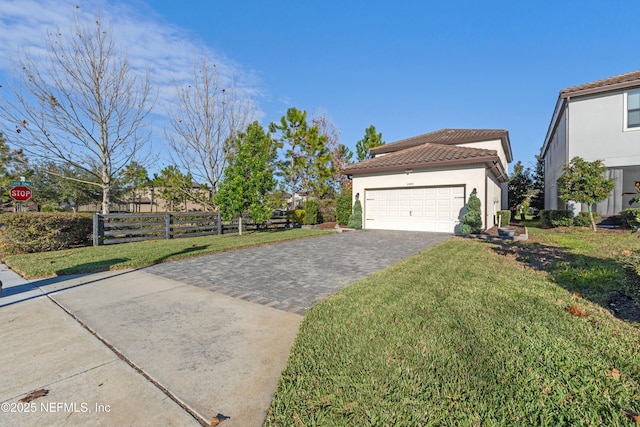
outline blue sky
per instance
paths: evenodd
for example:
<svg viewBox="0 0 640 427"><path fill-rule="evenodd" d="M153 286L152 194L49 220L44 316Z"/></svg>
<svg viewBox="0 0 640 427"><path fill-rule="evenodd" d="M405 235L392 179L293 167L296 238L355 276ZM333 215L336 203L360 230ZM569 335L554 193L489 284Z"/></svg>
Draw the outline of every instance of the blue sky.
<svg viewBox="0 0 640 427"><path fill-rule="evenodd" d="M640 69L636 57L640 28L634 21L640 10L639 1L481 1L424 2L414 1L255 1L196 0L185 2L170 0L122 2L99 1L104 14L111 18L135 58L155 64L157 78L166 83L181 73L191 71L193 53L206 51L255 94L263 125L279 119L291 105L314 114L325 113L341 131L341 142L353 149L369 125L374 124L387 143L444 128L499 128L509 130L515 159L531 166L541 146L560 89ZM48 0L0 0L0 80L11 79L10 58L15 57L19 47L38 44L37 34L73 13L76 3L90 12L97 2ZM162 149L161 134L157 133L155 149Z"/></svg>

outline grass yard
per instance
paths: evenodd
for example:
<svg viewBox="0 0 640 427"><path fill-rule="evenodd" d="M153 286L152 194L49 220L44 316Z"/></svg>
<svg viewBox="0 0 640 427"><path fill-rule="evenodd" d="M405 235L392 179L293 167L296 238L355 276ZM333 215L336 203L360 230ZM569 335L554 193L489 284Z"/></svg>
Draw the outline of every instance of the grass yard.
<svg viewBox="0 0 640 427"><path fill-rule="evenodd" d="M241 236L235 234L149 241L93 247L86 247L67 250L7 256L3 257L3 262L25 278L34 278L81 273L86 273L140 267L175 260L282 241L315 236L330 233L326 231L310 229L291 229L289 230L271 230L246 232Z"/></svg>
<svg viewBox="0 0 640 427"><path fill-rule="evenodd" d="M541 260L514 257L508 246L457 237L350 286L313 307L307 313L274 396L265 426L418 426L441 425L482 426L523 425L633 425L632 415L640 412L640 330L637 323L620 321L604 308L603 294L629 289L635 281L624 258L639 253L640 239L624 234L592 234L586 230L574 229L566 231L529 229L533 242L523 245L538 250L551 246L546 264L535 264ZM574 304L589 316L574 316L565 310ZM596 272L590 271L590 262L596 264Z"/></svg>

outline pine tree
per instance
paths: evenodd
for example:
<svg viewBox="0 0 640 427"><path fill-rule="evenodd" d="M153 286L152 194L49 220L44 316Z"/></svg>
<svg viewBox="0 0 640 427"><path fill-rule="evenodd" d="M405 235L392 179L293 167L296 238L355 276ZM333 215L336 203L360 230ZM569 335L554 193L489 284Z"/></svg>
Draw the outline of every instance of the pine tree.
<svg viewBox="0 0 640 427"><path fill-rule="evenodd" d="M382 139L382 133L376 133L375 125L371 125L365 129L365 134L362 140L360 140L356 143L357 159L358 161L362 161L371 158L370 149L379 146L386 144Z"/></svg>

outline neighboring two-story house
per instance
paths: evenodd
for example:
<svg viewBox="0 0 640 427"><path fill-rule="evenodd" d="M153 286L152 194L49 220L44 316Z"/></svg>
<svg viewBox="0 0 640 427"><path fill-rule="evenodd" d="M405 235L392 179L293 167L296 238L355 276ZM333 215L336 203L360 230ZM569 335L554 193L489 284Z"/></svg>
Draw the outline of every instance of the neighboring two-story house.
<svg viewBox="0 0 640 427"><path fill-rule="evenodd" d="M506 208L507 201L508 163L513 160L508 130L491 129L443 129L437 131L383 145L369 150L373 158L346 166L342 172L353 177L353 196L361 201L363 212L363 228L372 229L443 232L452 233L459 231L459 225L469 196L474 190L481 201L483 225L487 229L494 225L497 211Z"/></svg>
<svg viewBox="0 0 640 427"><path fill-rule="evenodd" d="M614 215L629 207L628 202L636 191L636 182L640 182L640 70L576 86L561 90L553 114L541 151L545 167L545 209L572 209L576 212L586 211L588 207L570 203L569 206L558 199L557 181L563 172L563 168L576 155L588 161L602 160L607 168L606 176L616 178L616 184L611 197L605 201L597 204L595 210L601 215Z"/></svg>

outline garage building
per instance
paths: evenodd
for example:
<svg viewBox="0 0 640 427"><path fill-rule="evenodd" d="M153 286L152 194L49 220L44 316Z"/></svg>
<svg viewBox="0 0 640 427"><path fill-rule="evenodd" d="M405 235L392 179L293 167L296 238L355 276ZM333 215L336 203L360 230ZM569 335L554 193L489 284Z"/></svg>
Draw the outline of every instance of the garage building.
<svg viewBox="0 0 640 427"><path fill-rule="evenodd" d="M508 131L489 129L444 129L383 145L369 150L373 158L346 166L342 173L353 177L353 199L359 198L363 208L363 228L457 233L470 193L475 189L482 205L483 228L491 228L495 223L496 211L507 208L508 164L513 160Z"/></svg>

